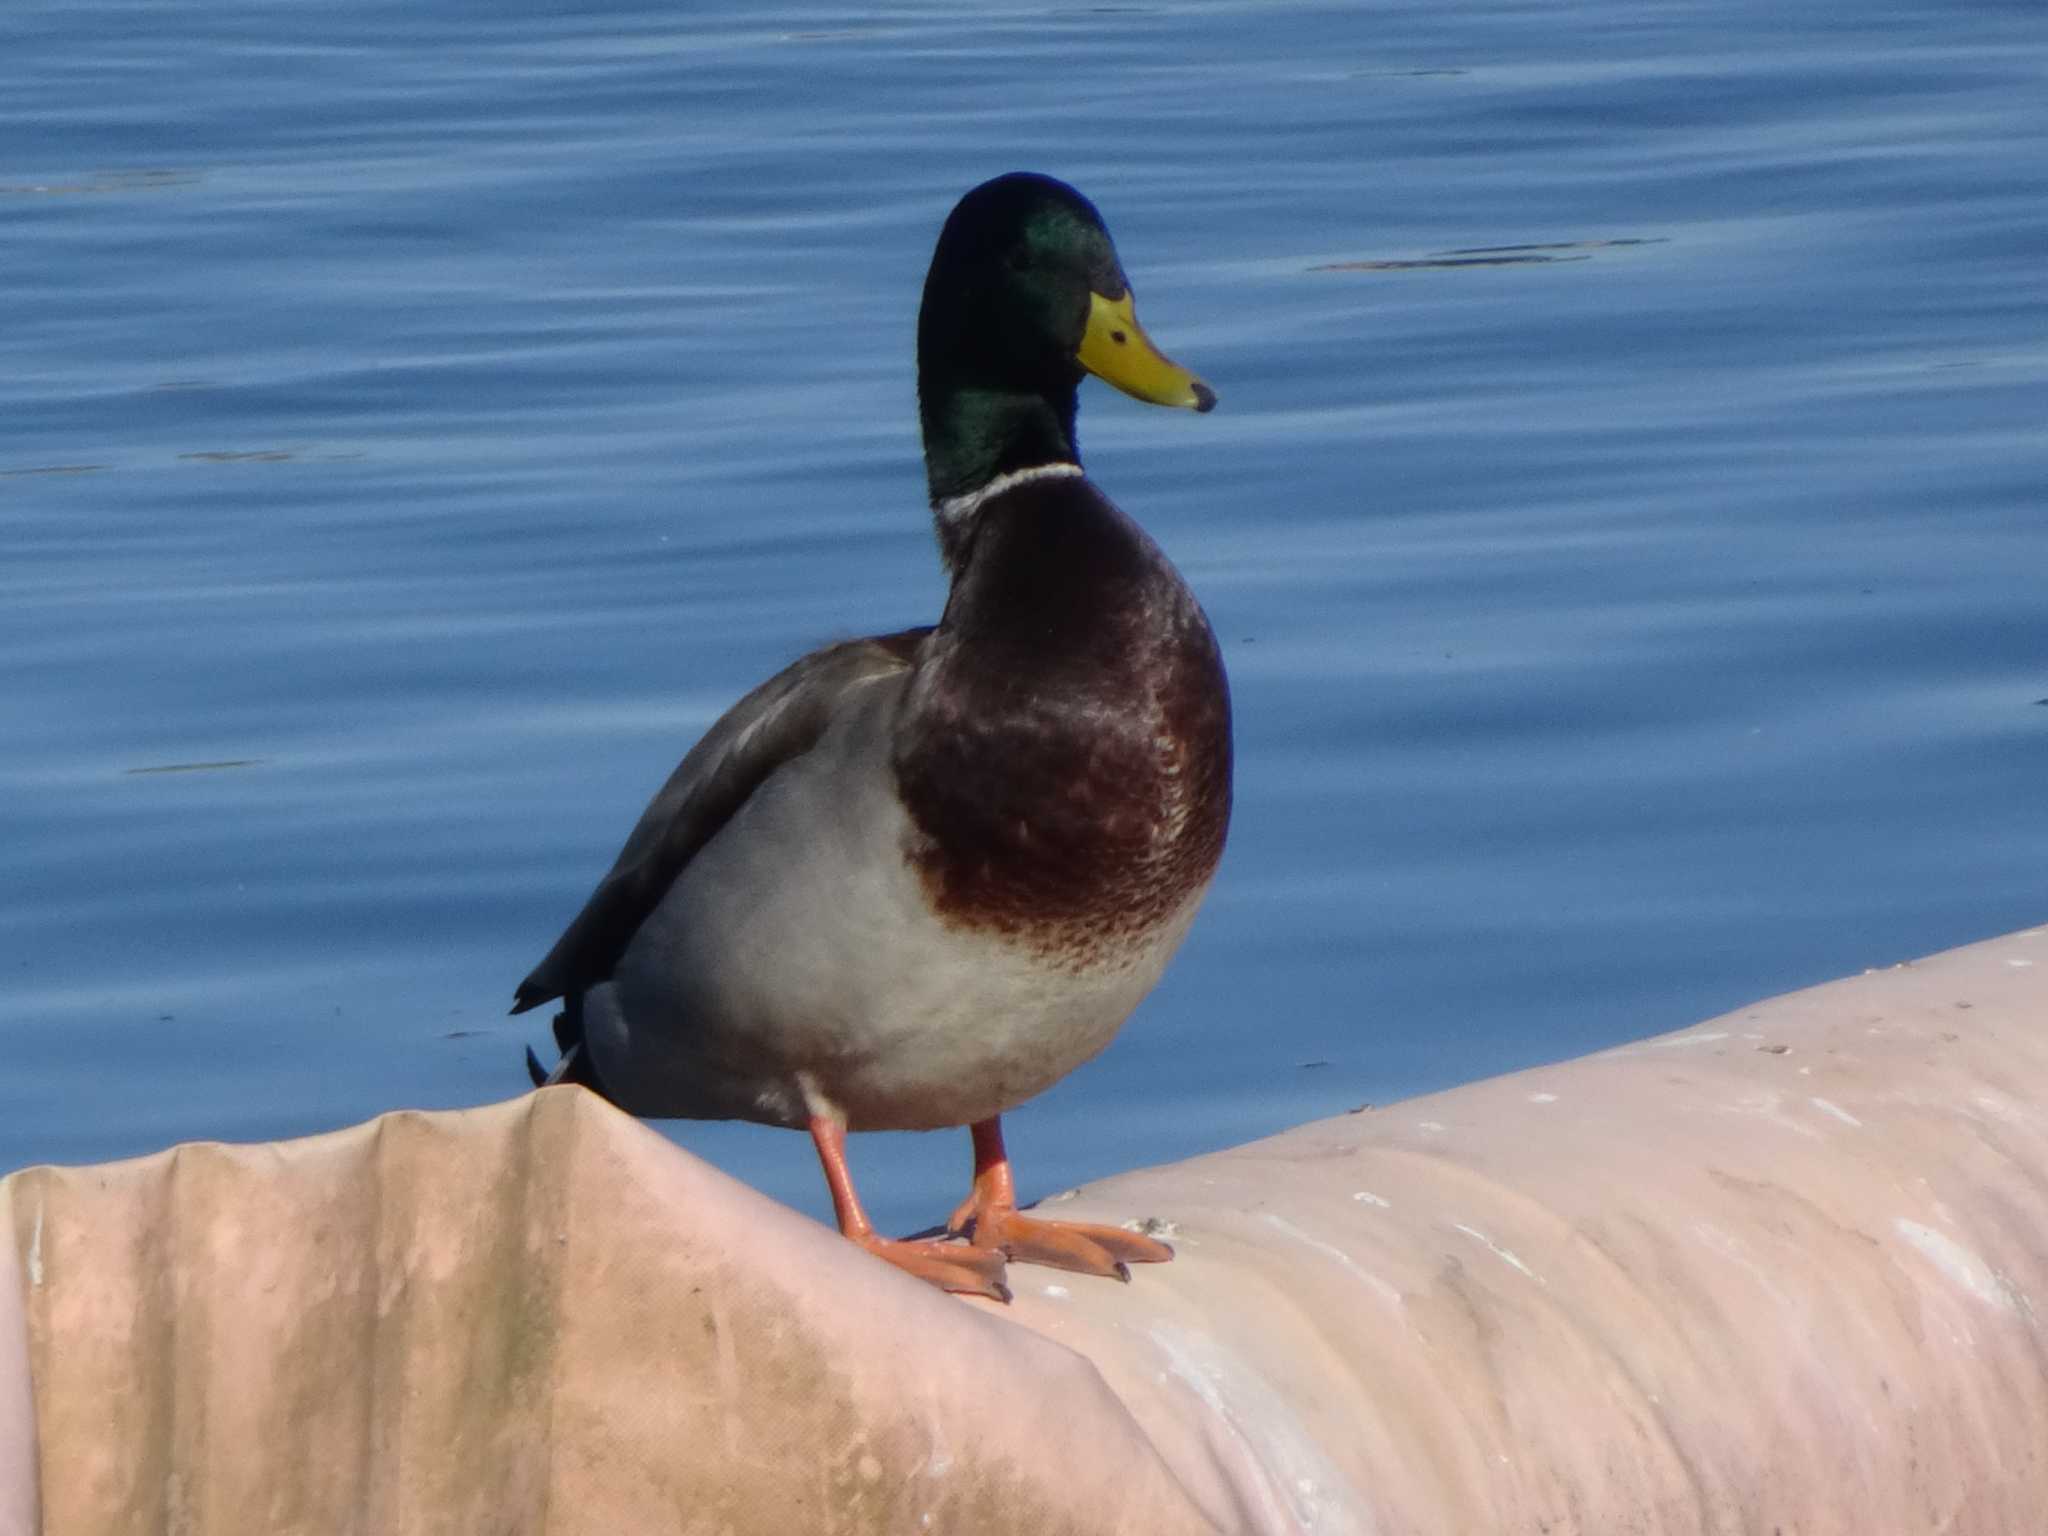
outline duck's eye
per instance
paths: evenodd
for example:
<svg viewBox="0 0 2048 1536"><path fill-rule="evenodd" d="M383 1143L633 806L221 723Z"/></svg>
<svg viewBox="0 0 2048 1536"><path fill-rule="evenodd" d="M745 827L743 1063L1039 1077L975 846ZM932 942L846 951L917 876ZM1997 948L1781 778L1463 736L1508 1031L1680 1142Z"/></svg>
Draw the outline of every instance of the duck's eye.
<svg viewBox="0 0 2048 1536"><path fill-rule="evenodd" d="M1110 338L1114 344L1123 345L1127 343L1127 336L1125 332L1120 329L1111 331Z"/></svg>

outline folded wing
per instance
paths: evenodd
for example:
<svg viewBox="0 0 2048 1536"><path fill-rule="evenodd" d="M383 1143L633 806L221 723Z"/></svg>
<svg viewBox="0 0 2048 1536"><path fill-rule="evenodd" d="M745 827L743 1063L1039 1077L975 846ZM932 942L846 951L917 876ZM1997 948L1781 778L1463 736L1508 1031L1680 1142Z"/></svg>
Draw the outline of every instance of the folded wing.
<svg viewBox="0 0 2048 1536"><path fill-rule="evenodd" d="M517 1014L604 981L635 933L689 863L772 773L815 747L843 703L866 684L908 670L928 627L838 643L807 654L735 703L684 758L635 826L613 867L543 961L518 987L512 1012Z"/></svg>

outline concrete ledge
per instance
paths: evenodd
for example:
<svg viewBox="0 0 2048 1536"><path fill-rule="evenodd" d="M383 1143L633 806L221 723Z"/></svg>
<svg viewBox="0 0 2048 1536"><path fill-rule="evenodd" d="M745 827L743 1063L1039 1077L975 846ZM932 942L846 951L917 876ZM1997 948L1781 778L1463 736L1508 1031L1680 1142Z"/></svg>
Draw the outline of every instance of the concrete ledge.
<svg viewBox="0 0 2048 1536"><path fill-rule="evenodd" d="M95 1169L28 1169L0 1182L0 1536L34 1530L37 1478L46 1531L404 1531L1511 1532L2021 1532L2048 1498L2048 984L2048 928L1775 999L1681 1033L1100 1183L1056 1213L1163 1224L1181 1255L1126 1287L1015 1265L1011 1309L939 1295L733 1181L575 1088L456 1114L396 1114L336 1135L260 1147L198 1145Z"/></svg>

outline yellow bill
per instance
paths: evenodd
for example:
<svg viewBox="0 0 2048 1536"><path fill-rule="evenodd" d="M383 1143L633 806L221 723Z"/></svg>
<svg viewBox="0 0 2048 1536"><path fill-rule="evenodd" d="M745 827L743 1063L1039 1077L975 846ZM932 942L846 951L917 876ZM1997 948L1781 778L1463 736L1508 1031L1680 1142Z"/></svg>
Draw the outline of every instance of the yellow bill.
<svg viewBox="0 0 2048 1536"><path fill-rule="evenodd" d="M1083 368L1134 398L1157 404L1206 412L1216 404L1216 395L1203 381L1159 352L1135 319L1133 298L1129 290L1115 301L1093 293L1086 332L1076 356Z"/></svg>

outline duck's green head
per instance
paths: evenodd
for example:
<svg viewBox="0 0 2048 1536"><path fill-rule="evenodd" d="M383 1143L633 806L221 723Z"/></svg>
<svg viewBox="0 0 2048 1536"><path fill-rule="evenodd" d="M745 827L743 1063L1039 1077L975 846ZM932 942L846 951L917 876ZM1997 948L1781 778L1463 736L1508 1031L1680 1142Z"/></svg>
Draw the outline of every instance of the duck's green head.
<svg viewBox="0 0 2048 1536"><path fill-rule="evenodd" d="M918 328L919 398L933 504L977 490L1002 473L1060 461L1075 462L1074 425L1077 387L1088 371L1140 400L1207 412L1216 396L1202 381L1158 352L1135 319L1131 291L1105 225L1095 207L1074 188L1042 174L1012 173L982 184L963 196L945 223L926 279Z"/></svg>

